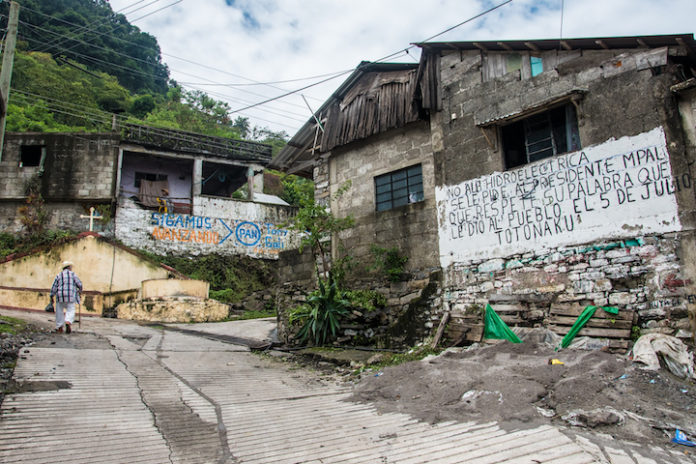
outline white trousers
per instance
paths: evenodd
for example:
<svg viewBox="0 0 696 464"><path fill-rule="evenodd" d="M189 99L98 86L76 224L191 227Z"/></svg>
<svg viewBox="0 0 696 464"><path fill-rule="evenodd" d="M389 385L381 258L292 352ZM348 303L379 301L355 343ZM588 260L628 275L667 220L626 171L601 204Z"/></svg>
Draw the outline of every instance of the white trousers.
<svg viewBox="0 0 696 464"><path fill-rule="evenodd" d="M74 323L76 302L61 302L55 301L55 309L56 329L63 327L64 323L67 322L71 324Z"/></svg>

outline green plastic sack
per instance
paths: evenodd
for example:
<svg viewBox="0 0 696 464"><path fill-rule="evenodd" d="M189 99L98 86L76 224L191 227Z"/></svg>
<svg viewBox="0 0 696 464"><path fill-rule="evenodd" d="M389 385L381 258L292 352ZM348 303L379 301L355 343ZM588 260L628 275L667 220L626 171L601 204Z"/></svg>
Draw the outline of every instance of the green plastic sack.
<svg viewBox="0 0 696 464"><path fill-rule="evenodd" d="M513 343L523 343L512 330L508 327L505 323L497 314L489 304L487 304L485 309L484 332L484 338L495 339L502 339L507 340Z"/></svg>
<svg viewBox="0 0 696 464"><path fill-rule="evenodd" d="M565 348L570 345L570 344L577 334L587 322L595 313L598 308L589 304L577 319L570 330L562 340L561 343L561 348ZM611 314L617 315L619 311L617 307L602 307L603 310Z"/></svg>

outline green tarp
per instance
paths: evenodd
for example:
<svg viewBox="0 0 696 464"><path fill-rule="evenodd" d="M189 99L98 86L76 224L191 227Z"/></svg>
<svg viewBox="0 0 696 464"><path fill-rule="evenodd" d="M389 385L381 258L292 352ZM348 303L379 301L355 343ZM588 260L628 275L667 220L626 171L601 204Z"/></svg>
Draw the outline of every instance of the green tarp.
<svg viewBox="0 0 696 464"><path fill-rule="evenodd" d="M514 343L523 343L512 330L508 327L505 323L497 314L489 304L487 304L485 309L484 332L484 338L495 339L504 339Z"/></svg>
<svg viewBox="0 0 696 464"><path fill-rule="evenodd" d="M577 334L587 322L595 313L598 307L590 305L586 307L561 342L561 348L565 348L570 345L570 344ZM602 307L603 311L613 314L618 314L618 308L614 307Z"/></svg>

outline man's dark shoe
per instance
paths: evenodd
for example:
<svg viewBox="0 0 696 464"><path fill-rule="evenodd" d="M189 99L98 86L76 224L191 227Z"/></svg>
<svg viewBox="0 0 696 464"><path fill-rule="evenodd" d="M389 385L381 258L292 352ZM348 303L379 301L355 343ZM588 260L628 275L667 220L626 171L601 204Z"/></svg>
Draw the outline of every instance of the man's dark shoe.
<svg viewBox="0 0 696 464"><path fill-rule="evenodd" d="M66 322L65 326L66 330L66 333L69 334L71 333L71 324L67 322Z"/></svg>
<svg viewBox="0 0 696 464"><path fill-rule="evenodd" d="M63 327L60 327L56 329L56 333L63 333Z"/></svg>

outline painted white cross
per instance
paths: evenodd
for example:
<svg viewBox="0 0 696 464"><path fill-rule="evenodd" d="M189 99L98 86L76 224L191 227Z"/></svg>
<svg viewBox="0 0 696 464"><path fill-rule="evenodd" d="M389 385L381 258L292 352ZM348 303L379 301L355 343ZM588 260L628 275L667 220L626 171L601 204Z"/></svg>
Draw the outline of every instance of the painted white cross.
<svg viewBox="0 0 696 464"><path fill-rule="evenodd" d="M89 231L92 232L93 230L94 219L101 219L102 215L97 212L96 212L94 207L90 207L90 212L89 216L85 215L80 215L81 218L89 218L90 222Z"/></svg>

